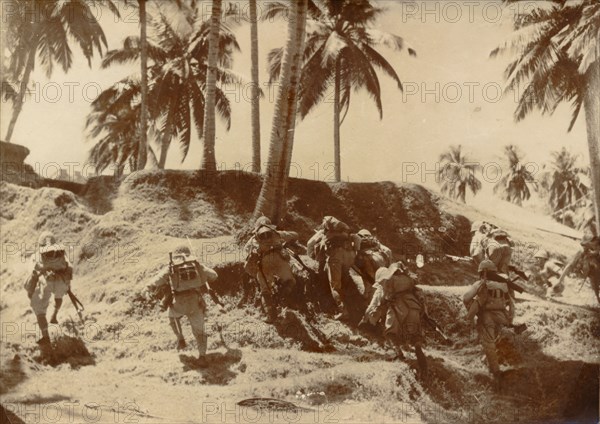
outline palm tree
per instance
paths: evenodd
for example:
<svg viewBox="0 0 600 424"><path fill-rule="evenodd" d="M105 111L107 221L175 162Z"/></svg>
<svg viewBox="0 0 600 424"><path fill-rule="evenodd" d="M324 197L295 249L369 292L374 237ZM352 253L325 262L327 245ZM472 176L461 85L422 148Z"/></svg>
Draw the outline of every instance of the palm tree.
<svg viewBox="0 0 600 424"><path fill-rule="evenodd" d="M573 106L573 114L568 131L572 129L583 106L585 112L589 153L594 195L596 225L600 228L600 114L600 3L596 0L555 0L547 2L530 2L524 14L517 14L514 22L515 32L513 39L491 52L492 57L509 49L515 52L516 58L506 67L507 90L514 90L524 83L528 83L519 100L515 115L517 121L521 120L537 107L543 113L552 114L561 102L570 102ZM510 4L516 0L505 1Z"/></svg>
<svg viewBox="0 0 600 424"><path fill-rule="evenodd" d="M215 142L216 131L215 124L216 83L217 79L218 45L222 4L222 0L212 0L212 6L209 41L208 58L208 71L206 77L206 103L204 111L204 132L203 155L201 168L210 171L216 171Z"/></svg>
<svg viewBox="0 0 600 424"><path fill-rule="evenodd" d="M535 187L535 182L533 174L522 165L522 158L515 145L509 145L504 147L504 151L508 164L508 168L498 183L494 187L494 193L500 192L502 198L507 201L512 202L520 206L524 200L528 200L531 197L530 186Z"/></svg>
<svg viewBox="0 0 600 424"><path fill-rule="evenodd" d="M201 138L204 130L205 84L207 72L208 40L211 23L199 21L195 8L188 17L188 27L176 30L163 12L148 20L152 36L148 41L148 50L151 63L148 69L149 79L149 120L154 134L160 145L160 154L157 164L160 169L164 168L170 143L174 137L178 137L182 148L182 160L185 160L190 145L192 125ZM133 114L139 118L141 111L140 93L141 85L139 80L130 77L105 90L92 105L93 111L88 120L88 127L92 129L91 138L97 138L103 127L106 131L105 136L114 142L123 141L125 152L139 152L141 144L137 143L135 149L127 147L132 141L121 136L121 126L112 126L111 121L117 116ZM239 46L233 34L224 26L220 29L217 76L219 83L229 84L242 82L241 78L228 69L231 65L234 51L239 51ZM108 51L102 63L103 68L137 60L141 53L140 40L136 37L127 37L121 49ZM219 115L229 130L231 123L231 105L219 85L216 89L216 104ZM134 120L128 121L130 126L137 127ZM126 132L131 135L131 127Z"/></svg>
<svg viewBox="0 0 600 424"><path fill-rule="evenodd" d="M578 158L576 155L572 155L564 146L560 151L552 152L552 160L550 164L551 170L549 174L549 204L555 212L574 208L580 200L584 200L588 192L588 188L581 179L585 174L585 169L580 168L577 164Z"/></svg>
<svg viewBox="0 0 600 424"><path fill-rule="evenodd" d="M249 0L250 27L251 31L251 81L252 85L251 102L252 138L252 171L260 174L261 168L260 124L259 72L258 29L257 7L256 0Z"/></svg>
<svg viewBox="0 0 600 424"><path fill-rule="evenodd" d="M450 146L448 151L440 155L439 159L441 166L438 172L438 182L441 186L441 192L452 198L459 199L466 204L466 192L468 187L475 196L482 187L481 181L475 176L475 172L480 169L480 165L471 161L463 154L461 145L456 146Z"/></svg>
<svg viewBox="0 0 600 424"><path fill-rule="evenodd" d="M22 110L29 81L38 59L48 78L52 75L55 65L59 65L64 72L69 72L73 62L73 53L70 47L70 38L78 45L90 65L95 51L102 55L102 46L107 47L106 37L90 6L90 2L85 0L13 0L11 4L12 12L5 15L3 19L7 33L6 38L11 47L11 57L8 73L11 80L21 81L14 97L12 115L4 141L10 142L19 116ZM118 17L119 13L112 0L102 2Z"/></svg>
<svg viewBox="0 0 600 424"><path fill-rule="evenodd" d="M402 85L399 77L391 65L374 47L379 46L386 46L398 51L405 48L406 42L398 36L369 28L383 11L366 0L314 0L311 5L311 29L307 35L299 97L300 118L304 118L310 111L324 99L329 88L333 86L334 94L334 173L336 182L341 180L340 129L349 107L351 91L364 88L374 100L381 120L383 116L380 85L376 70L380 70L392 78L402 91ZM274 49L269 55L270 82L274 81L278 78L282 59L282 49ZM416 52L408 46L409 55L415 56Z"/></svg>
<svg viewBox="0 0 600 424"><path fill-rule="evenodd" d="M269 154L266 172L254 213L255 218L263 215L269 217L276 225L285 213L285 195L293 146L295 119L297 104L297 90L299 83L302 55L306 31L307 0L299 0L290 4L290 11L286 44L281 63L281 70L270 139Z"/></svg>

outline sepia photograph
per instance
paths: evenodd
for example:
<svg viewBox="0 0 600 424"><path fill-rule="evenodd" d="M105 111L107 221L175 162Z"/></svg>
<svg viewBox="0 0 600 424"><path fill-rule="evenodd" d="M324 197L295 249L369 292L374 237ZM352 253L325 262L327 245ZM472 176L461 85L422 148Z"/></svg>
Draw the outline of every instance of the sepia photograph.
<svg viewBox="0 0 600 424"><path fill-rule="evenodd" d="M173 424L218 423L319 424L600 423L600 0L0 0L0 246L0 424Z"/></svg>

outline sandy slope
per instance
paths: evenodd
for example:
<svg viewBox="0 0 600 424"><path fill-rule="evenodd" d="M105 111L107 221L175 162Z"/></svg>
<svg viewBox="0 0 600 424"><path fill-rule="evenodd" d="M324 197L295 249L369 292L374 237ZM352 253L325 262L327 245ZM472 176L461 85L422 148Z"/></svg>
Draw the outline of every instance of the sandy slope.
<svg viewBox="0 0 600 424"><path fill-rule="evenodd" d="M259 183L254 177L222 176L217 184L192 173L180 173L146 174L126 182L114 196L110 212L100 215L83 199L57 189L32 190L2 183L2 241L5 246L32 244L39 230L49 228L73 242L72 258L77 270L74 289L86 306L87 324L79 325L72 306L65 302L59 326L53 326L57 351L67 353L52 367L36 350L34 320L20 285L31 263L15 254L7 254L2 263L1 316L2 323L0 397L3 406L28 422L374 422L502 422L597 421L597 403L600 325L591 290L586 286L578 293L579 281L570 282L561 305L524 294L518 304L518 322L527 322L530 329L517 339L508 334L500 346L508 359L505 391L493 393L474 333L466 325L460 298L464 285L473 281L473 272L468 266L437 262L428 265L421 271L431 315L441 322L454 343L445 346L435 334L428 333L426 354L431 358L431 381L424 387L414 376L415 357L409 353L409 363L389 362L391 352L359 333L320 314L304 317L293 311L284 311L277 325L265 325L250 288L241 282L240 253L232 234L247 222ZM305 239L323 214L338 214L352 225L376 228L381 238L397 252L408 244L461 255L469 220L487 216L477 210L436 198L417 186L396 187L393 183L332 185L297 180L292 182L287 227L297 229ZM189 327L184 328L191 347L178 354L165 315L141 299L140 293L147 281L164 264L166 253L188 235L202 258L217 267L221 276L216 288L226 300L226 313L220 313L210 301L208 318L210 369L198 369L193 360L195 353ZM529 226L500 221L520 243L539 243L557 255L568 255L575 244L564 236L542 236ZM299 407L292 411L238 407L237 401L254 397L271 397L293 402ZM434 236L429 226L443 226L449 231ZM399 230L405 227L422 228L416 231Z"/></svg>

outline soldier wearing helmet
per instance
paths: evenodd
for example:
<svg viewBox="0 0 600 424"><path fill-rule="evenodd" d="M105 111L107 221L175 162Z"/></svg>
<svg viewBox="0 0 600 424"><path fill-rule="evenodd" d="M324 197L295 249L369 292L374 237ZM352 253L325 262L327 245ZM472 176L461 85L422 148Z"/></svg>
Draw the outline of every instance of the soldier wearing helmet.
<svg viewBox="0 0 600 424"><path fill-rule="evenodd" d="M471 235L472 237L470 247L470 255L473 259L476 264L480 263L484 258L484 249L483 242L486 237L489 230L489 226L486 222L482 221L476 221L472 223L471 230Z"/></svg>
<svg viewBox="0 0 600 424"><path fill-rule="evenodd" d="M537 266L540 270L537 275L541 284L547 289L549 289L548 294L551 295L560 295L564 289L564 285L558 283L564 264L557 260L550 257L549 253L543 249L539 249L534 256Z"/></svg>
<svg viewBox="0 0 600 424"><path fill-rule="evenodd" d="M386 267L391 264L392 256L392 252L388 247L384 245L366 229L361 229L357 234L355 246L357 252L355 260L355 264L361 275L366 278L368 283L372 286L375 282L375 272L381 267ZM369 291L365 290L365 294Z"/></svg>
<svg viewBox="0 0 600 424"><path fill-rule="evenodd" d="M574 268L577 264L581 264L583 269L584 278L589 279L591 285L598 303L600 303L600 241L599 236L595 235L595 231L591 231L585 235L581 242L581 246L575 254L571 258L565 267L560 276L557 286L564 286L564 279ZM549 291L555 289L552 286Z"/></svg>
<svg viewBox="0 0 600 424"><path fill-rule="evenodd" d="M482 243L484 257L491 260L496 266L499 273L508 274L510 264L512 256L512 250L513 244L507 232L498 228L492 230L483 238Z"/></svg>
<svg viewBox="0 0 600 424"><path fill-rule="evenodd" d="M488 367L497 384L500 384L501 377L496 343L503 327L511 327L514 315L514 305L512 291L508 286L507 280L497 274L497 267L492 261L486 259L481 262L478 268L480 280L473 284L465 294L463 300L468 310L467 318L473 325L476 316L477 321L475 326L487 360Z"/></svg>
<svg viewBox="0 0 600 424"><path fill-rule="evenodd" d="M209 284L218 278L217 273L212 269L200 263L192 253L189 247L185 245L179 245L169 255L169 265L162 270L147 287L147 292L156 297L164 297L162 308L168 310L170 325L178 341L177 350L186 348L186 343L182 332L180 319L184 316L188 317L196 341L199 353L198 360L198 365L204 367L208 365L206 360L207 338L204 326L206 306L202 295L211 291Z"/></svg>
<svg viewBox="0 0 600 424"><path fill-rule="evenodd" d="M25 288L42 334L42 338L37 341L41 345L48 345L50 340L46 315L49 304L50 298L54 296L54 308L51 318L50 323L58 324L57 316L62 304L63 298L69 290L73 272L71 265L66 256L65 247L58 243L54 234L45 230L38 238L38 255L32 272L26 281Z"/></svg>
<svg viewBox="0 0 600 424"><path fill-rule="evenodd" d="M248 274L257 279L260 287L262 300L267 311L267 322L273 322L276 318L276 304L284 299L291 303L296 302L292 293L297 287L296 282L290 262L291 256L283 244L298 241L298 233L290 231L280 231L273 225L268 217L261 216L256 220L253 234L245 246L246 257L245 269Z"/></svg>

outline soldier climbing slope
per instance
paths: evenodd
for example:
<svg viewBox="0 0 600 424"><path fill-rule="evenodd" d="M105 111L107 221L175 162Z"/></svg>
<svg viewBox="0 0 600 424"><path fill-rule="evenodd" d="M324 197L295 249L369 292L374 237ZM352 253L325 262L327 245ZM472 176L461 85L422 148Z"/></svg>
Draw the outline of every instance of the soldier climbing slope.
<svg viewBox="0 0 600 424"><path fill-rule="evenodd" d="M582 263L584 277L589 279L591 285L597 300L600 304L600 239L596 236L588 234L582 239L581 247L569 261L559 278L557 286L562 287L564 286L564 279L575 266L577 264ZM550 290L554 290L554 286L548 289Z"/></svg>
<svg viewBox="0 0 600 424"><path fill-rule="evenodd" d="M540 269L538 276L545 289L548 289L548 295L560 295L564 289L564 285L559 283L559 278L561 274L564 264L557 260L550 258L549 254L545 249L540 249L534 256L537 262L537 265Z"/></svg>
<svg viewBox="0 0 600 424"><path fill-rule="evenodd" d="M381 267L387 267L391 264L392 256L392 251L388 247L384 245L366 229L362 229L357 233L358 241L356 248L357 252L355 263L360 272L360 274L368 279L370 284L374 285L376 271Z"/></svg>
<svg viewBox="0 0 600 424"><path fill-rule="evenodd" d="M516 332L521 332L527 327L523 325L514 327L513 322L515 310L512 291L507 280L497 274L497 268L491 260L483 260L478 267L480 279L472 285L462 298L468 311L467 319L475 327L474 319L477 317L476 328L486 356L488 367L499 389L501 382L501 376L496 346L501 330L506 327L514 328Z"/></svg>
<svg viewBox="0 0 600 424"><path fill-rule="evenodd" d="M284 244L298 240L298 233L290 231L278 231L267 217L259 217L255 223L255 228L252 236L245 245L245 251L247 255L245 269L248 274L256 278L260 286L261 294L268 317L267 322L273 322L276 317L276 303L285 300L292 303L300 300L292 298L297 283L290 263L291 257ZM273 299L276 294L278 299Z"/></svg>
<svg viewBox="0 0 600 424"><path fill-rule="evenodd" d="M416 287L416 282L409 274L405 266L401 262L397 262L388 267L379 268L376 273L375 292L362 320L358 326L374 326L381 318L385 316L385 326L384 335L387 341L393 346L399 360L406 360L401 346L408 343L414 347L421 379L427 379L427 360L422 348L422 319L427 313L421 291Z"/></svg>
<svg viewBox="0 0 600 424"><path fill-rule="evenodd" d="M39 256L36 261L32 272L25 283L25 288L42 334L42 338L37 341L41 345L49 345L50 340L46 315L50 299L54 295L54 308L50 322L58 323L57 316L62 304L63 298L69 291L72 278L73 270L67 258L64 246L57 243L57 239L51 232L45 231L40 236L38 240Z"/></svg>
<svg viewBox="0 0 600 424"><path fill-rule="evenodd" d="M217 279L218 275L214 270L198 262L197 258L191 255L191 250L184 245L176 248L174 252L170 253L170 260L168 264L147 288L149 293L154 293L168 287L172 295L172 303L169 299L165 303L169 310L169 317L170 325L178 340L178 349L185 348L185 343L181 329L180 320L183 316L187 317L192 328L192 332L197 342L199 354L198 365L204 367L208 365L206 361L207 340L204 325L206 306L201 294L210 292L209 283Z"/></svg>
<svg viewBox="0 0 600 424"><path fill-rule="evenodd" d="M512 255L512 250L513 244L509 237L508 233L500 229L493 229L488 233L486 238L482 242L484 249L484 256L493 262L499 273L508 274Z"/></svg>
<svg viewBox="0 0 600 424"><path fill-rule="evenodd" d="M354 263L356 255L355 247L358 243L358 236L351 235L348 225L331 216L325 216L320 227L307 243L307 247L308 255L319 262L319 271L324 270L327 274L333 297L335 301L339 312L335 318L346 322L350 317L348 310L342 299L342 280L344 275L350 275L356 285L360 289L362 285L362 294L365 295L364 283L360 277L356 273L350 274L350 270Z"/></svg>
<svg viewBox="0 0 600 424"><path fill-rule="evenodd" d="M473 259L474 263L477 265L483 260L485 256L483 243L486 238L489 231L491 227L485 222L481 221L474 221L471 227L471 235L472 237L470 247L470 255Z"/></svg>

